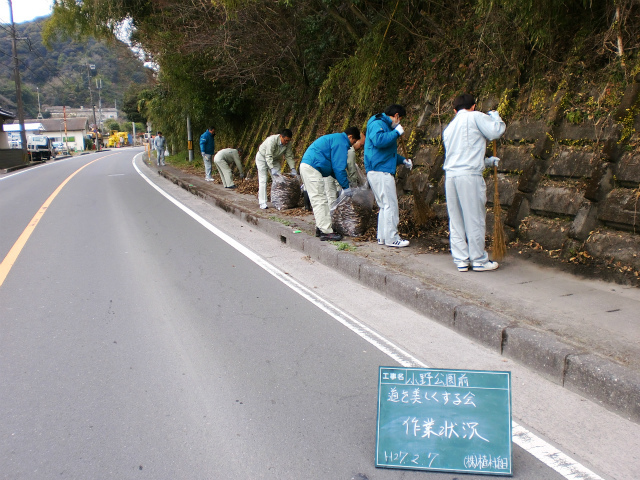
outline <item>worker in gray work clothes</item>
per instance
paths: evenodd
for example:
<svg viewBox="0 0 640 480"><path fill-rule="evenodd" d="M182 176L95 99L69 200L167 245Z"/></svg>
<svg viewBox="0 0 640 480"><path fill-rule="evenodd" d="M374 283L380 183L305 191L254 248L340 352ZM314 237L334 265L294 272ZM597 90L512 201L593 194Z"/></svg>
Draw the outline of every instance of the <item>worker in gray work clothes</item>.
<svg viewBox="0 0 640 480"><path fill-rule="evenodd" d="M164 159L166 147L166 138L162 134L162 132L158 131L156 136L153 141L153 146L156 151L157 157L157 166L166 166Z"/></svg>
<svg viewBox="0 0 640 480"><path fill-rule="evenodd" d="M214 162L220 174L222 183L225 188L231 189L235 189L236 187L233 180L232 171L230 167L232 161L237 166L240 179L244 179L244 174L241 159L243 152L241 148L236 149L230 148L226 148L218 151L214 157Z"/></svg>
<svg viewBox="0 0 640 480"><path fill-rule="evenodd" d="M280 174L282 165L280 160L284 157L291 170L291 174L297 174L295 167L295 162L290 144L292 137L292 131L289 129L284 129L278 134L268 136L260 146L256 155L256 165L258 174L259 188L258 196L260 209L267 209L267 192L266 188L268 171L272 176Z"/></svg>
<svg viewBox="0 0 640 480"><path fill-rule="evenodd" d="M490 261L485 248L486 220L486 187L482 172L487 167L497 166L499 161L497 157L486 157L487 142L499 138L504 133L506 126L497 111L491 111L486 114L475 110L476 104L475 98L469 94L464 94L454 98L453 105L455 116L443 132L442 136L445 149L445 161L443 167L445 171L445 190L450 232L450 249L455 263L459 271L466 273L471 267L473 271L491 271L498 268L498 262Z"/></svg>

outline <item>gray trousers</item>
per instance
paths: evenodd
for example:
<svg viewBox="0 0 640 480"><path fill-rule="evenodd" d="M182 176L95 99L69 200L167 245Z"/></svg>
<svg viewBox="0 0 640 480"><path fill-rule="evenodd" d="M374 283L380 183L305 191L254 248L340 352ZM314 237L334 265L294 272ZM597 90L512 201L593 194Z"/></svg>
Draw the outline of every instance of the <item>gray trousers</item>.
<svg viewBox="0 0 640 480"><path fill-rule="evenodd" d="M333 204L338 197L338 193L339 183L333 177L329 176L324 178L324 189L329 206Z"/></svg>
<svg viewBox="0 0 640 480"><path fill-rule="evenodd" d="M447 209L449 217L450 241L450 247L454 262L458 265L468 265L474 263L484 263L488 261L488 255L485 249L486 219L486 185L482 175L465 175L453 177L447 176L445 182Z"/></svg>
<svg viewBox="0 0 640 480"><path fill-rule="evenodd" d="M378 241L388 245L400 240L397 228L399 221L399 211L395 181L394 175L385 172L371 171L367 173L367 178L374 195L379 208L377 231L377 235Z"/></svg>
<svg viewBox="0 0 640 480"><path fill-rule="evenodd" d="M267 204L267 185L268 177L271 173L266 162L265 158L258 152L256 155L256 164L258 176L259 190L258 194L259 204ZM282 166L281 161L274 160L273 163L274 168L277 168L279 172Z"/></svg>
<svg viewBox="0 0 640 480"><path fill-rule="evenodd" d="M229 165L224 158L219 158L217 155L214 159L214 162L220 174L221 180L224 187L230 187L235 185L233 178L232 171Z"/></svg>
<svg viewBox="0 0 640 480"><path fill-rule="evenodd" d="M202 153L204 154L202 154L205 167L205 178L209 179L213 177L211 177L212 169L212 155Z"/></svg>
<svg viewBox="0 0 640 480"><path fill-rule="evenodd" d="M300 173L309 197L317 227L324 233L333 233L331 221L330 206L327 193L325 189L326 187L325 179L328 178L334 179L331 177L322 177L322 174L311 166L305 163L300 163Z"/></svg>
<svg viewBox="0 0 640 480"><path fill-rule="evenodd" d="M157 157L157 164L160 165L164 165L165 163L164 158L165 154L165 150L163 149L156 149Z"/></svg>

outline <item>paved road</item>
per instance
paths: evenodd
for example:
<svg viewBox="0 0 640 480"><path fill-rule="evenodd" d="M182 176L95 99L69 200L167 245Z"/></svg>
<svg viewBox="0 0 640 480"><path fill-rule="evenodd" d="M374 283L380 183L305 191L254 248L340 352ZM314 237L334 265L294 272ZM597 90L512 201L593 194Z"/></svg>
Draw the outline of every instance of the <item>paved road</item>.
<svg viewBox="0 0 640 480"><path fill-rule="evenodd" d="M374 468L374 456L378 365L392 365L396 362L210 232L147 184L131 165L131 149L72 158L3 178L0 184L0 258L17 245L23 247L0 288L0 478L15 479L75 478L234 479L349 479L454 478L450 475ZM514 479L554 479L563 477L520 448L514 447ZM72 173L76 173L47 206L47 200ZM21 233L32 232L26 241Z"/></svg>

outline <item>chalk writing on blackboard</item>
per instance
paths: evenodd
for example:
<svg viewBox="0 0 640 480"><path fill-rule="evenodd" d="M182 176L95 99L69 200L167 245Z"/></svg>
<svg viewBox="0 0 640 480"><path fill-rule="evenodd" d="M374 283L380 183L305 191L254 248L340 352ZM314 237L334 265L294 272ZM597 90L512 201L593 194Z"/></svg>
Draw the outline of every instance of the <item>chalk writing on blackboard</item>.
<svg viewBox="0 0 640 480"><path fill-rule="evenodd" d="M376 448L376 466L381 467L498 474L510 475L512 470L511 459L511 415L510 372L380 367L379 374L378 421Z"/></svg>

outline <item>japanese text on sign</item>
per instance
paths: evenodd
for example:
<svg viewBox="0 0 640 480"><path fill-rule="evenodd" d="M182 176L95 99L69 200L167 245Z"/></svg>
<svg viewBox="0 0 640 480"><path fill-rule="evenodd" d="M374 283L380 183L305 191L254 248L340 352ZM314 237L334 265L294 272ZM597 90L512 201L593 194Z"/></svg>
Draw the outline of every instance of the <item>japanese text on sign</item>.
<svg viewBox="0 0 640 480"><path fill-rule="evenodd" d="M510 372L380 367L379 376L378 419L376 466L381 467L502 474L511 475L511 415Z"/></svg>

